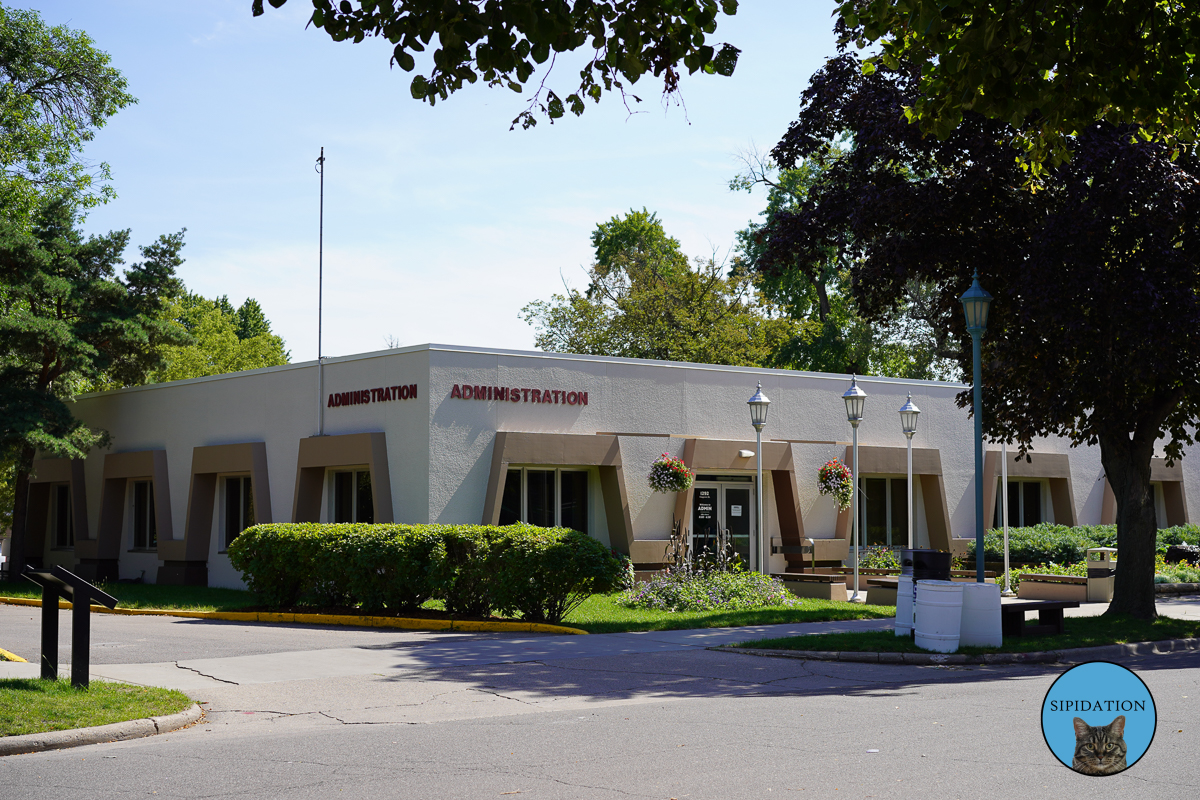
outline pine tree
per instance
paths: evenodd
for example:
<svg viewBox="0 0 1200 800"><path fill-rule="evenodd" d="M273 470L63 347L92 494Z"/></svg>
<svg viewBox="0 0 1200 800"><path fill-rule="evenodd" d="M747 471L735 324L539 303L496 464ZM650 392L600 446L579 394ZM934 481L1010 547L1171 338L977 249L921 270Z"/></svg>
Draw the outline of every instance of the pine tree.
<svg viewBox="0 0 1200 800"><path fill-rule="evenodd" d="M163 236L141 250L144 260L118 275L129 230L85 238L77 228L76 208L61 199L42 207L31 232L12 219L0 219L0 455L14 458L15 468L11 574L19 574L24 567L29 475L38 451L58 457L83 458L92 447L107 443L107 434L75 419L68 405L74 386L106 378L123 383L137 383L160 362L159 349L165 345L187 343L187 333L161 319L164 302L181 288L174 271L182 261L183 232Z"/></svg>

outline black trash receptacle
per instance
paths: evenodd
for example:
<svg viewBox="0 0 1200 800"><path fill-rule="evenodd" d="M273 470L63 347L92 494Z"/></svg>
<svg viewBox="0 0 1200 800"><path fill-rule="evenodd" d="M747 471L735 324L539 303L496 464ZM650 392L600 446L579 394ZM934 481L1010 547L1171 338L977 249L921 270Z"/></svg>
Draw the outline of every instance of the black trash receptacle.
<svg viewBox="0 0 1200 800"><path fill-rule="evenodd" d="M914 585L918 580L937 580L950 581L951 553L929 549L903 549L901 553L901 575L912 577Z"/></svg>

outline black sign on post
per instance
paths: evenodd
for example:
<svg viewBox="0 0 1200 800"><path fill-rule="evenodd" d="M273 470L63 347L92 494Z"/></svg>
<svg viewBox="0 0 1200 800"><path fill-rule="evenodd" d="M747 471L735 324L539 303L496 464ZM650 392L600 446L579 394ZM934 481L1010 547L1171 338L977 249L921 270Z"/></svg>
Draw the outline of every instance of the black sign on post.
<svg viewBox="0 0 1200 800"><path fill-rule="evenodd" d="M58 602L60 596L72 603L72 649L71 682L74 687L87 688L89 684L90 616L90 603L96 602L111 609L117 605L117 599L60 566L55 565L48 570L36 570L28 567L22 575L43 588L42 603L41 678L56 680L58 673Z"/></svg>

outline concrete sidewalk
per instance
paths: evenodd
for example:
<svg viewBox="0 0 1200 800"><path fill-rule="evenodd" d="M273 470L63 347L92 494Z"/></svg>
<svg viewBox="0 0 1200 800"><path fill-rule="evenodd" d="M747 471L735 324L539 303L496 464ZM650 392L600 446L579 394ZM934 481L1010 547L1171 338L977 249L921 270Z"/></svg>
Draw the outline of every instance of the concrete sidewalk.
<svg viewBox="0 0 1200 800"><path fill-rule="evenodd" d="M92 664L90 678L179 689L195 696L217 688L357 676L397 676L421 671L533 662L546 662L700 650L714 646L808 634L889 629L892 620L854 620L850 621L589 635L585 636L537 634L480 637L410 636L382 637L369 644L206 658L194 658L146 663ZM1177 618L1200 619L1200 595L1158 600L1159 613ZM28 663L0 662L0 677L37 677L40 666L32 660ZM1070 616L1096 616L1107 610L1107 603L1090 603L1064 612ZM60 672L69 672L69 661L62 660Z"/></svg>

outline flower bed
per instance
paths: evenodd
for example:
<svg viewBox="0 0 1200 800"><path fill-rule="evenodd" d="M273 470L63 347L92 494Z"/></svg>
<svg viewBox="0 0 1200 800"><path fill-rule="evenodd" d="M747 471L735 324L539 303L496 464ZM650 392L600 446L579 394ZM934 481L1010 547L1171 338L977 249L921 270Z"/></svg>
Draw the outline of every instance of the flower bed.
<svg viewBox="0 0 1200 800"><path fill-rule="evenodd" d="M702 572L679 571L657 575L651 580L618 595L617 602L627 608L676 612L685 611L734 611L768 607L791 607L800 602L778 581L760 573L736 571L725 572L716 571Z"/></svg>

